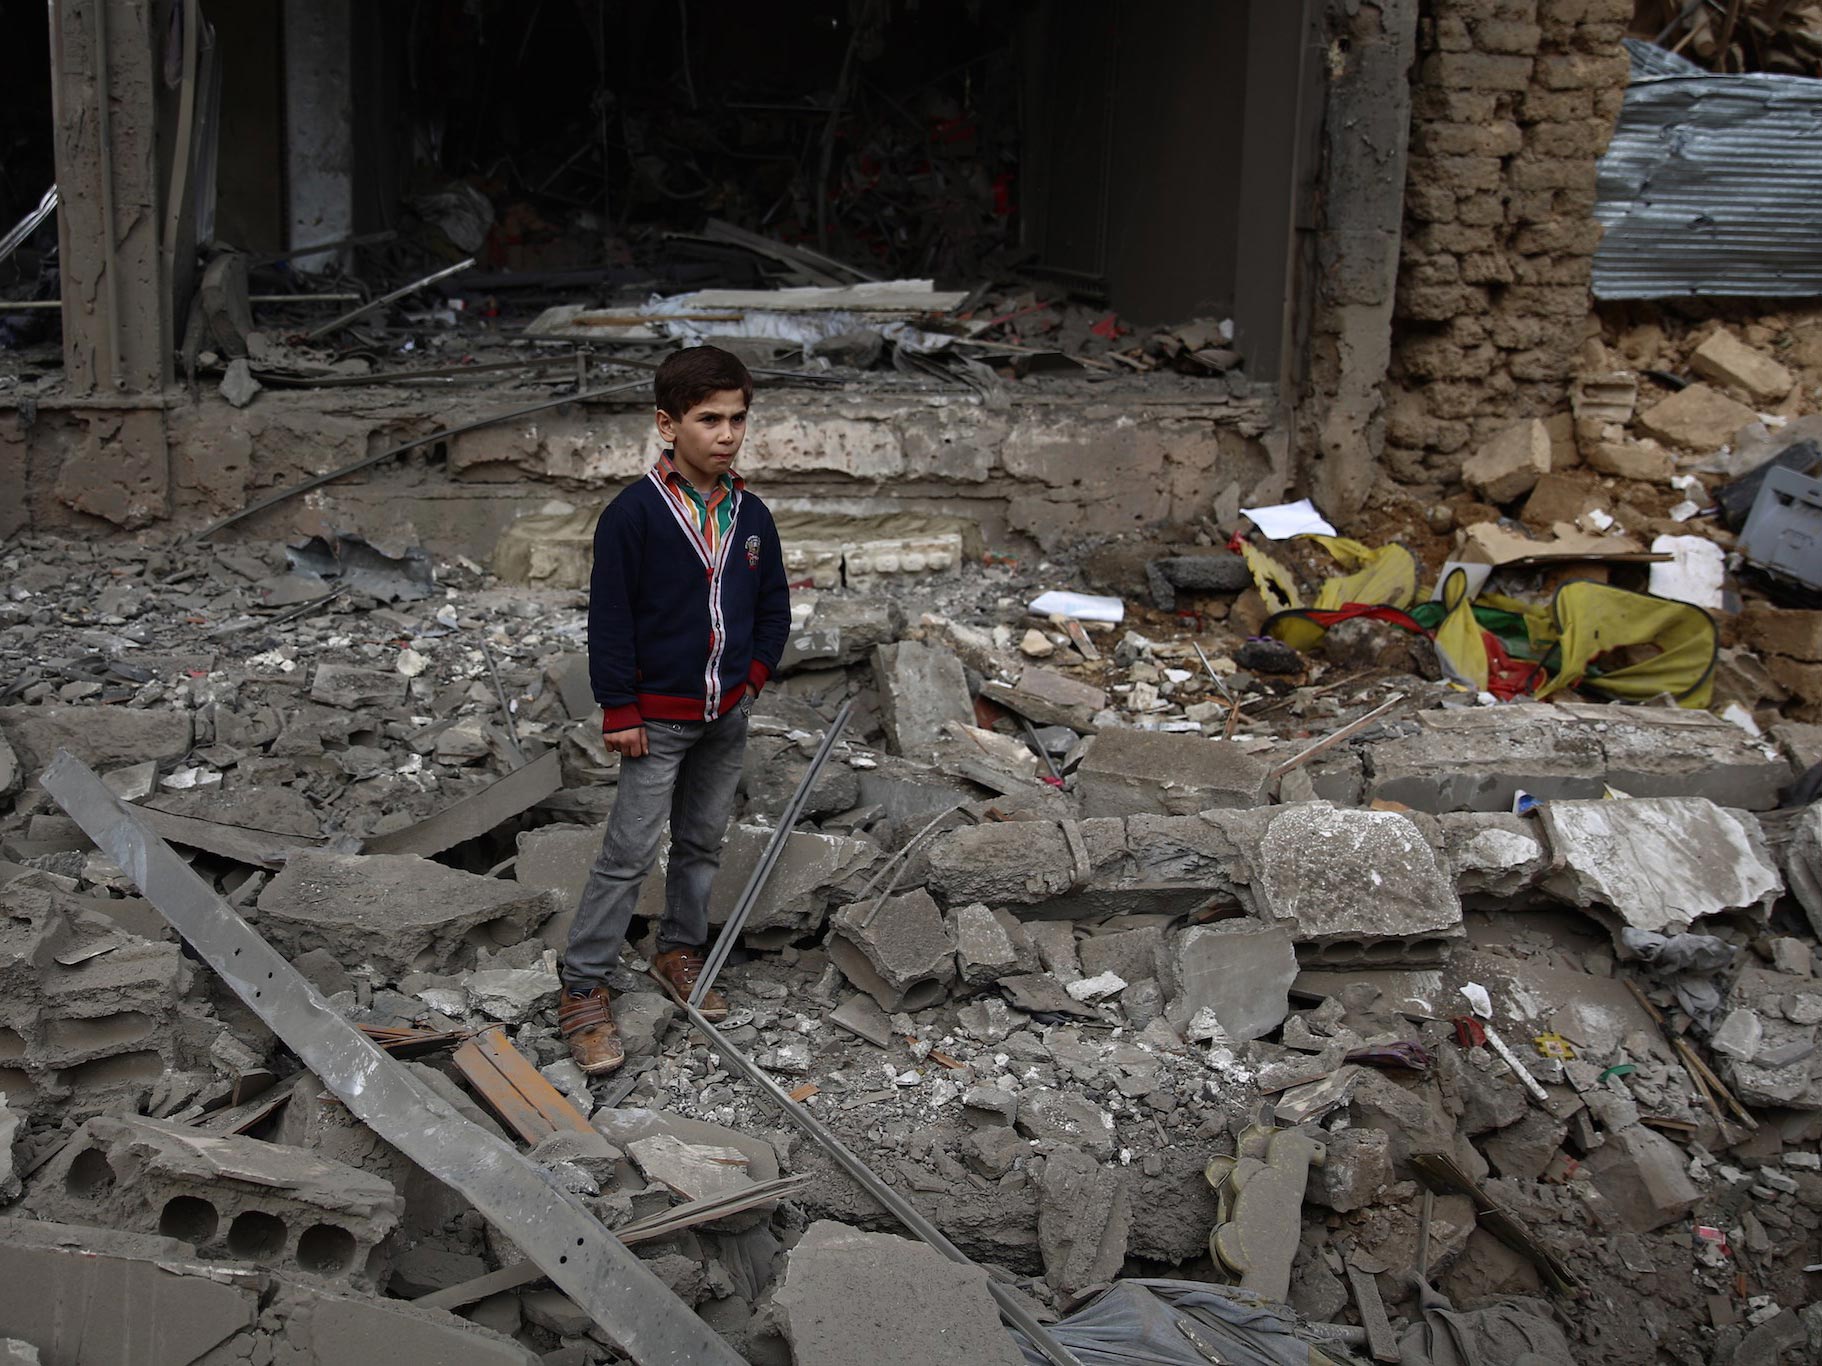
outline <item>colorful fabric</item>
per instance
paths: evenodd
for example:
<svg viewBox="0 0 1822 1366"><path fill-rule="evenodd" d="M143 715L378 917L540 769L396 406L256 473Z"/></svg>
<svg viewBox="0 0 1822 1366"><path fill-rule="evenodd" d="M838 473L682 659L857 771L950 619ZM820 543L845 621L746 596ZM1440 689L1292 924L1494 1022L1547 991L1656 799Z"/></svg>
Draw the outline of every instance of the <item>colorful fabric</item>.
<svg viewBox="0 0 1822 1366"><path fill-rule="evenodd" d="M719 476L715 487L707 497L675 467L670 451L661 454L655 467L665 491L691 516L704 542L710 560L715 560L733 522L737 492L744 488L744 481L728 472Z"/></svg>

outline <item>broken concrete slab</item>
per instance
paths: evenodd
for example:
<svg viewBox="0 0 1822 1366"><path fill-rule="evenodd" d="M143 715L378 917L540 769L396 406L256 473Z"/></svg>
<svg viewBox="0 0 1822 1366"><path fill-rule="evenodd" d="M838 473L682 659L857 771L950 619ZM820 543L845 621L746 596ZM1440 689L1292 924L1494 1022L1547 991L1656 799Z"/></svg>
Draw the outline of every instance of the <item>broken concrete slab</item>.
<svg viewBox="0 0 1822 1366"><path fill-rule="evenodd" d="M1552 851L1552 871L1545 884L1547 891L1574 906L1609 910L1629 927L1673 934L1687 930L1701 918L1730 910L1756 910L1764 915L1784 885L1755 821L1701 798L1638 798L1601 801L1546 803L1541 817Z"/></svg>
<svg viewBox="0 0 1822 1366"><path fill-rule="evenodd" d="M1651 483L1665 483L1675 475L1677 467L1674 455L1654 440L1646 438L1638 441L1610 440L1590 442L1583 448L1587 465L1597 472L1620 479Z"/></svg>
<svg viewBox="0 0 1822 1366"><path fill-rule="evenodd" d="M462 984L475 1008L488 1017L509 1024L519 1023L535 1012L555 1005L561 986L557 974L539 969L512 969L502 968L477 971L466 975Z"/></svg>
<svg viewBox="0 0 1822 1366"><path fill-rule="evenodd" d="M626 1151L648 1180L660 1183L685 1200L695 1200L730 1194L750 1187L754 1184L748 1173L749 1158L742 1149L724 1145L691 1143L671 1133L655 1133L627 1144Z"/></svg>
<svg viewBox="0 0 1822 1366"><path fill-rule="evenodd" d="M1567 721L1591 727L1598 735L1605 763L1605 783L1634 797L1701 797L1723 806L1759 812L1774 809L1792 776L1786 758L1724 719L1703 711L1674 708L1625 708L1599 704L1567 703L1558 709Z"/></svg>
<svg viewBox="0 0 1822 1366"><path fill-rule="evenodd" d="M1605 758L1597 734L1587 727L1563 724L1553 708L1539 704L1518 703L1495 709L1420 713L1417 732L1364 745L1369 776L1366 797L1394 801L1422 812L1471 811L1510 811L1518 789L1542 798L1599 797L1604 789Z"/></svg>
<svg viewBox="0 0 1822 1366"><path fill-rule="evenodd" d="M744 924L745 933L779 930L801 935L821 929L831 899L844 891L850 896L859 890L880 851L878 845L864 836L829 834L812 830L795 830L789 835L765 887ZM720 869L710 899L710 924L723 925L775 832L769 827L736 822L728 833L721 855ZM660 909L656 901L643 899L642 914L657 915ZM660 879L648 879L646 892L654 898L660 889Z"/></svg>
<svg viewBox="0 0 1822 1366"><path fill-rule="evenodd" d="M1021 670L1017 684L1007 684L990 679L982 684L981 695L1040 725L1060 725L1084 734L1092 734L1098 729L1093 718L1108 705L1106 691L1051 669L1031 665Z"/></svg>
<svg viewBox="0 0 1822 1366"><path fill-rule="evenodd" d="M1756 412L1708 385L1698 382L1670 395L1638 415L1635 425L1646 434L1693 453L1706 455L1732 443L1737 433L1744 427L1759 420Z"/></svg>
<svg viewBox="0 0 1822 1366"><path fill-rule="evenodd" d="M1050 1088L1036 1087L1020 1093L1015 1127L1020 1134L1053 1148L1076 1147L1098 1162L1108 1161L1114 1153L1115 1134L1112 1116L1081 1095Z"/></svg>
<svg viewBox="0 0 1822 1366"><path fill-rule="evenodd" d="M1542 800L1600 798L1608 785L1636 796L1697 796L1740 809L1767 810L1776 807L1780 790L1790 782L1788 762L1769 746L1709 713L1670 708L1624 708L1595 704L1518 704L1497 708L1422 712L1416 733L1366 744L1367 797L1396 801L1421 812L1510 811L1515 793L1521 789Z"/></svg>
<svg viewBox="0 0 1822 1366"><path fill-rule="evenodd" d="M1037 820L993 822L947 830L928 845L928 887L949 906L977 901L1012 911L1023 919L1095 919L1137 913L1171 916L1193 913L1224 897L1232 905L1237 849L1221 824L1206 817L1137 816L1068 822Z"/></svg>
<svg viewBox="0 0 1822 1366"><path fill-rule="evenodd" d="M1637 1123L1608 1134L1605 1141L1583 1160L1597 1189L1610 1201L1628 1227L1642 1234L1682 1219L1702 1196L1687 1174L1687 1159L1680 1148L1659 1133Z"/></svg>
<svg viewBox="0 0 1822 1366"><path fill-rule="evenodd" d="M1462 482L1488 502L1503 505L1528 493L1541 477L1552 472L1552 450L1549 432L1542 421L1530 419L1505 430L1484 445L1462 464Z"/></svg>
<svg viewBox="0 0 1822 1366"><path fill-rule="evenodd" d="M308 850L293 857L258 896L260 923L275 945L294 956L322 947L346 964L370 964L393 982L414 971L433 971L471 961L477 946L502 947L520 943L550 915L557 905L550 893L466 872L412 855L351 855Z"/></svg>
<svg viewBox="0 0 1822 1366"><path fill-rule="evenodd" d="M363 851L378 854L410 854L428 857L493 830L555 793L562 785L559 754L554 749L477 792L410 826L369 837Z"/></svg>
<svg viewBox="0 0 1822 1366"><path fill-rule="evenodd" d="M832 960L853 985L872 996L884 1011L918 1010L940 999L956 975L955 944L934 900L921 888L887 899L873 912L874 902L858 903L843 908L830 920L833 932L825 944Z"/></svg>
<svg viewBox="0 0 1822 1366"><path fill-rule="evenodd" d="M311 700L322 704L350 710L398 705L404 701L409 679L395 670L385 670L322 662L316 666L310 693Z"/></svg>
<svg viewBox="0 0 1822 1366"><path fill-rule="evenodd" d="M998 978L1034 969L1037 961L1027 939L1021 946L1014 936L1024 939L1024 932L1015 919L998 915L983 904L975 903L955 909L949 916L950 931L955 943L958 971L963 983L970 986L987 986Z"/></svg>
<svg viewBox="0 0 1822 1366"><path fill-rule="evenodd" d="M120 708L115 706L47 704L0 706L0 734L5 737L27 784L34 784L59 750L66 750L87 762L112 768L145 761L164 763L187 756L193 741L193 718L188 710Z"/></svg>
<svg viewBox="0 0 1822 1366"><path fill-rule="evenodd" d="M759 733L757 714L754 729L750 730L742 767L741 785L750 811L772 813L785 811L808 769L811 757L802 744L788 736ZM825 764L806 796L802 814L811 823L861 806L859 773L844 763ZM826 723L817 717L794 729L821 730Z"/></svg>
<svg viewBox="0 0 1822 1366"><path fill-rule="evenodd" d="M1230 1041L1240 1043L1263 1037L1281 1026L1289 1007L1288 992L1299 971L1292 932L1286 925L1247 920L1189 927L1179 935L1174 947L1174 991L1166 1016L1180 1034L1202 1013L1210 1011Z"/></svg>
<svg viewBox="0 0 1822 1366"><path fill-rule="evenodd" d="M849 593L819 595L808 620L790 633L779 671L786 674L796 667L831 668L858 663L868 658L874 649L897 642L904 629L904 612L895 601Z"/></svg>
<svg viewBox="0 0 1822 1366"><path fill-rule="evenodd" d="M1771 357L1747 345L1726 328L1719 328L1690 355L1690 369L1701 378L1739 391L1754 403L1768 407L1781 401L1797 381L1791 371Z"/></svg>
<svg viewBox="0 0 1822 1366"><path fill-rule="evenodd" d="M89 1120L63 1149L34 1175L20 1207L41 1218L179 1238L205 1257L220 1256L270 1267L291 1278L347 1284L375 1292L385 1285L387 1253L381 1246L399 1223L403 1202L389 1181L305 1150L234 1135L207 1134L186 1126L149 1119L100 1117Z"/></svg>
<svg viewBox="0 0 1822 1366"><path fill-rule="evenodd" d="M868 994L856 992L827 1017L830 1022L879 1048L886 1048L892 1042L893 1030L890 1018Z"/></svg>
<svg viewBox="0 0 1822 1366"><path fill-rule="evenodd" d="M275 1337L294 1351L307 1343L309 1366L332 1366L336 1363L384 1360L402 1366L433 1366L437 1363L460 1362L483 1366L539 1366L543 1358L509 1337L449 1313L397 1301L359 1297L303 1287L286 1286L267 1311L281 1326Z"/></svg>
<svg viewBox="0 0 1822 1366"><path fill-rule="evenodd" d="M812 1224L789 1254L784 1277L773 1298L796 1366L927 1366L934 1362L968 1363L973 1366L1023 1366L1024 1357L1002 1325L983 1268L952 1262L924 1243L885 1234L868 1233L826 1220Z"/></svg>
<svg viewBox="0 0 1822 1366"><path fill-rule="evenodd" d="M1744 1014L1757 1022L1757 1038L1749 1057L1726 1053L1716 1044L1725 1080L1740 1100L1749 1105L1811 1110L1822 1110L1822 980L1775 971L1751 964L1738 973L1722 1002L1727 1017Z"/></svg>
<svg viewBox="0 0 1822 1366"><path fill-rule="evenodd" d="M9 1204L22 1192L22 1181L18 1166L16 1148L23 1116L6 1104L4 1093L0 1093L0 1207Z"/></svg>
<svg viewBox="0 0 1822 1366"><path fill-rule="evenodd" d="M894 754L925 757L943 745L945 720L971 725L975 719L967 682L959 657L946 648L910 641L877 646L873 653L873 669L880 696L881 721Z"/></svg>
<svg viewBox="0 0 1822 1366"><path fill-rule="evenodd" d="M666 1030L679 1013L677 1006L667 994L640 991L617 993L613 999L613 1009L627 1057L645 1056L656 1053Z"/></svg>
<svg viewBox="0 0 1822 1366"><path fill-rule="evenodd" d="M37 1344L53 1361L86 1362L103 1358L83 1355L84 1344L106 1344L107 1360L123 1362L194 1362L253 1327L261 1315L261 1279L256 1275L223 1276L221 1266L202 1263L178 1239L105 1228L10 1218L0 1220L0 1281L8 1290L0 1299L0 1333ZM147 1304L157 1304L158 1312L144 1312Z"/></svg>
<svg viewBox="0 0 1822 1366"><path fill-rule="evenodd" d="M1783 853L1783 864L1790 889L1804 911L1813 932L1822 939L1822 801L1804 808L1797 818Z"/></svg>
<svg viewBox="0 0 1822 1366"><path fill-rule="evenodd" d="M1443 837L1445 856L1457 890L1462 897L1511 898L1540 885L1550 867L1550 855L1535 822L1509 813L1451 812L1437 818Z"/></svg>
<svg viewBox="0 0 1822 1366"><path fill-rule="evenodd" d="M1253 808L1269 801L1270 764L1236 742L1191 737L1165 732L1106 727L1095 737L1076 773L1084 818L1117 817L1135 814L1186 815L1213 808Z"/></svg>
<svg viewBox="0 0 1822 1366"><path fill-rule="evenodd" d="M876 843L862 836L845 836L798 829L790 834L769 879L743 928L750 933L778 930L800 934L821 928L831 899L839 892L860 885L879 851ZM557 825L519 833L515 878L523 885L555 894L558 908L541 929L545 944L562 951L592 865L600 853L603 831L595 826ZM720 870L710 895L710 924L723 924L774 833L770 828L738 822L731 827L722 850ZM662 848L653 875L646 880L636 914L657 918L662 912L668 848Z"/></svg>
<svg viewBox="0 0 1822 1366"><path fill-rule="evenodd" d="M1072 997L1063 983L1047 973L1002 977L996 984L1013 1006L1030 1014L1043 1016L1054 1015L1093 1019L1100 1019L1099 1012Z"/></svg>
<svg viewBox="0 0 1822 1366"><path fill-rule="evenodd" d="M1164 929L1158 925L1143 926L1111 933L1092 934L1082 939L1078 946L1069 925L1048 922L1043 926L1054 933L1058 928L1069 938L1067 955L1056 952L1046 956L1046 967L1056 962L1066 970L1067 981L1083 976L1097 976L1110 971L1130 983L1161 976L1165 959Z"/></svg>
<svg viewBox="0 0 1822 1366"><path fill-rule="evenodd" d="M1251 570L1243 556L1212 548L1200 553L1179 553L1150 560L1143 569L1154 607L1163 612L1176 612L1177 593L1232 596L1252 587Z"/></svg>
<svg viewBox="0 0 1822 1366"><path fill-rule="evenodd" d="M1300 958L1312 966L1367 961L1422 961L1443 956L1461 935L1462 906L1438 852L1414 820L1398 812L1342 809L1316 802L1273 809L1228 822L1252 869L1250 893L1260 919L1287 927L1298 946Z"/></svg>
<svg viewBox="0 0 1822 1366"><path fill-rule="evenodd" d="M1039 1186L1038 1211L1038 1239L1047 1281L1058 1294L1072 1297L1091 1286L1114 1281L1124 1266L1132 1217L1131 1190L1124 1170L1105 1168L1077 1147L1060 1145L1048 1154Z"/></svg>

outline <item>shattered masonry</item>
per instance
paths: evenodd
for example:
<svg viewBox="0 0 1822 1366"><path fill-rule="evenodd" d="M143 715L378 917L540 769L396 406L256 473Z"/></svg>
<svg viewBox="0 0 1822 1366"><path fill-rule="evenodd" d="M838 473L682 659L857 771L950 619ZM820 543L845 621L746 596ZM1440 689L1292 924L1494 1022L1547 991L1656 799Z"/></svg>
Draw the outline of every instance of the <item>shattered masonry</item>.
<svg viewBox="0 0 1822 1366"><path fill-rule="evenodd" d="M709 85L687 34L643 89L556 79L534 7L467 5L401 36L388 7L288 7L268 50L278 175L248 176L244 64L215 114L195 59L247 63L246 16L127 0L53 0L50 41L49 142L60 207L0 268L0 811L0 1360L90 1363L980 1363L1234 1360L1496 1366L1794 1366L1822 1358L1822 566L1803 496L1822 489L1822 310L1811 300L1593 298L1604 149L1640 83L1822 79L1822 4L1517 0L1099 7L1108 42L1081 42L1081 6L805 5L852 58L795 62L780 89ZM724 927L836 715L853 708L719 979L732 1011L711 1035L648 977L663 861L609 984L627 1063L591 1081L557 1033L558 961L618 783L586 667L586 599L598 509L654 461L647 370L703 336L739 352L760 378L741 470L778 510L795 615L781 667L760 696L709 920ZM399 147L352 121L404 53L401 135L474 164L420 163L376 241L273 254L356 231L356 188ZM519 40L541 107L471 101L495 146L416 98ZM907 100L883 99L894 70L985 35L998 42ZM1103 181L1066 170L1096 119L1115 131ZM197 242L190 185L220 155L214 237ZM1333 518L1332 535L1272 534L1275 516ZM1808 189L1775 181L1800 226Z"/></svg>
<svg viewBox="0 0 1822 1366"><path fill-rule="evenodd" d="M1093 661L1056 624L995 617L994 601L1031 598L1030 570L1006 565L931 577L915 601L843 589L799 594L800 659L759 699L744 790L712 916L721 921L842 697L860 705L744 933L750 959L727 970L728 1042L748 1053L978 1263L1058 1313L1134 1273L1254 1287L1317 1325L1367 1322L1395 1336L1419 1323L1409 1280L1428 1204L1428 1274L1459 1308L1502 1293L1553 1299L1580 1361L1649 1361L1650 1325L1686 1324L1718 1345L1792 1318L1821 1213L1822 1174L1808 1158L1822 1125L1822 1001L1808 911L1822 875L1814 812L1778 804L1818 750L1809 725L1780 721L1764 739L1706 712L1582 702L1468 707L1444 684L1293 652L1297 674L1264 673L1230 627L1201 633L1220 692L1173 619L1145 607L1139 572L1122 626L1088 626ZM268 1033L35 784L58 748L77 754L180 847L337 1010L459 1112L520 1150L610 1228L802 1172L807 1186L633 1248L655 1277L748 1359L850 1360L879 1342L845 1310L860 1286L905 1278L931 1255L876 1221L865 1196L718 1063L629 956L613 987L630 1060L624 1077L587 1085L554 1032L555 960L616 776L589 705L566 687L580 640L580 594L504 587L457 565L437 566L441 597L385 604L364 594L225 645L185 619L282 592L294 571L277 550L161 551L40 539L12 566L32 595L5 611L47 658L79 632L129 632L143 643L84 682L44 678L1 712L12 806L4 838L8 1256L24 1276L59 1277L59 1247L99 1251L84 1275L124 1289L150 1264L240 1269L182 1292L220 1299L219 1343L322 1323L317 1304L369 1304L453 1359L610 1358L611 1334L557 1290L465 1198L363 1125ZM919 1360L965 1338L982 1361L1010 1342L977 1275L959 1267L942 1328L916 1313L890 1331ZM514 762L478 641L489 639L528 759L548 753L555 781L501 783ZM1468 983L1487 989L1491 1027L1549 1099L1540 1105L1469 1024ZM451 1044L490 1027L525 1079L464 1063ZM1407 699L1361 733L1289 768L1314 742L1394 693ZM1635 1329L1592 1311L1599 1296L1643 1292L1655 1307ZM448 830L458 841L433 856L363 851ZM1003 706L1027 707L1061 788L1029 746ZM1691 1021L1700 1069L1649 1009ZM1735 1266L1782 1314L1732 1298ZM1693 1227L1726 1236L1691 1266ZM15 1337L55 1332L30 1316L0 1322Z"/></svg>

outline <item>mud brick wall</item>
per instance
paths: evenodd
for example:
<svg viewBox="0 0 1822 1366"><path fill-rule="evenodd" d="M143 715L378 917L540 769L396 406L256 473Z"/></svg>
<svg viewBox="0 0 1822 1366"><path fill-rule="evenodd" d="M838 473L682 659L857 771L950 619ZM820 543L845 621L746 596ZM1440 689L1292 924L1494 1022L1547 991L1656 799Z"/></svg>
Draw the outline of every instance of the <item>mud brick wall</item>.
<svg viewBox="0 0 1822 1366"><path fill-rule="evenodd" d="M1607 144L1624 93L1628 63L1621 44L1632 10L1631 0L1424 0L1420 13L1402 245L1387 393L1386 468L1393 478L1405 483L1446 484L1479 444L1519 419L1559 411L1591 313L1590 270L1601 230L1593 218L1597 160Z"/></svg>

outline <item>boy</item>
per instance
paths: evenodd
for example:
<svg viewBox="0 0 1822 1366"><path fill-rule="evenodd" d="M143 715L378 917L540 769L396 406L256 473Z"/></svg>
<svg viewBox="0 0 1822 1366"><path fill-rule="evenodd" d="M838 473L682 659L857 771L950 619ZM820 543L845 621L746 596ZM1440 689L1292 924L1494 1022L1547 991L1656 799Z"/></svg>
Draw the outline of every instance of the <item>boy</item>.
<svg viewBox="0 0 1822 1366"><path fill-rule="evenodd" d="M621 756L617 791L602 846L582 894L565 955L558 1026L580 1068L591 1076L612 1072L624 1059L604 980L617 957L668 817L672 835L664 905L650 974L681 1004L703 972L710 890L735 801L753 700L779 662L790 625L789 597L779 537L770 514L731 469L745 435L753 379L738 357L710 345L670 355L655 372L656 426L668 448L647 475L621 492L602 513L595 534L588 639L593 694L602 707L605 746ZM726 1018L726 999L711 990L699 1005L710 1021Z"/></svg>

